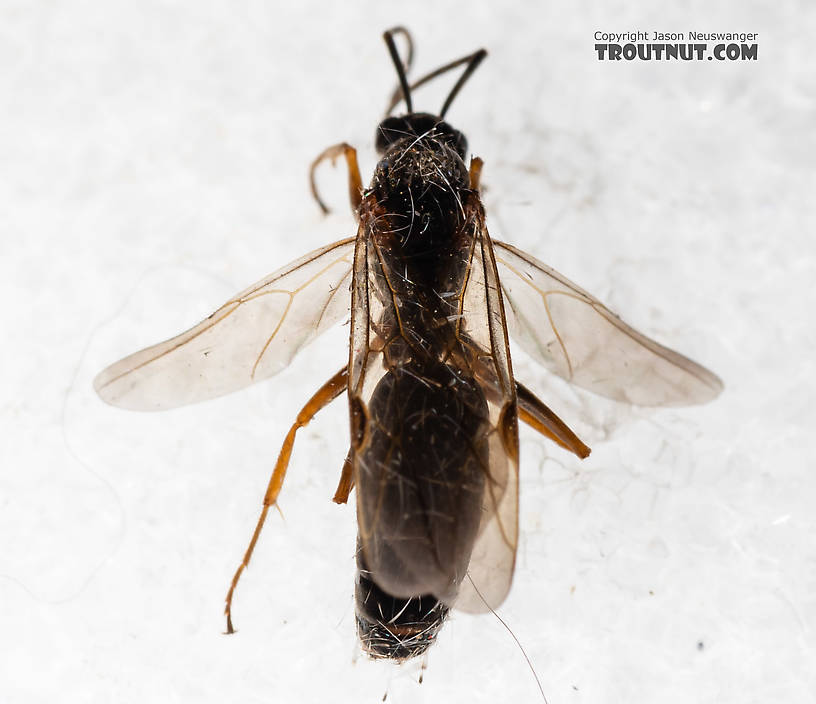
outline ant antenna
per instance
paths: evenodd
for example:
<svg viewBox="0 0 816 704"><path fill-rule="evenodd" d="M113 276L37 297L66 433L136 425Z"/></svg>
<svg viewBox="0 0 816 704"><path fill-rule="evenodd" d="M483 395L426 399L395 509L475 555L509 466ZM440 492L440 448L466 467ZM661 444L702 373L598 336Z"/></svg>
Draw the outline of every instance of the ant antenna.
<svg viewBox="0 0 816 704"><path fill-rule="evenodd" d="M400 77L400 84L393 93L385 114L387 118L403 97L431 80L462 65L467 64L465 69L443 104L440 117L444 116L459 91L487 54L486 50L482 49L444 65L430 72L409 85L406 93L407 74L411 67L413 58L413 44L409 33L403 27L397 27L386 32L384 36L392 55ZM408 43L408 56L404 65L395 56L396 51L393 41L393 35L398 33L404 35ZM410 97L406 102L407 112L412 112ZM399 70L404 67L404 71Z"/></svg>
<svg viewBox="0 0 816 704"><path fill-rule="evenodd" d="M468 61L468 65L453 88L445 101L440 112L440 117L444 117L454 98L467 80L486 56L488 52L484 49L480 49L472 55L463 59Z"/></svg>
<svg viewBox="0 0 816 704"><path fill-rule="evenodd" d="M406 66L410 67L413 57L413 44L409 33L402 27L397 27L386 31L383 36L387 46L398 75L401 92L401 96L405 101L407 112L413 113L410 90L406 73ZM402 34L407 38L408 46L408 58L405 65L401 60L394 41L394 34Z"/></svg>

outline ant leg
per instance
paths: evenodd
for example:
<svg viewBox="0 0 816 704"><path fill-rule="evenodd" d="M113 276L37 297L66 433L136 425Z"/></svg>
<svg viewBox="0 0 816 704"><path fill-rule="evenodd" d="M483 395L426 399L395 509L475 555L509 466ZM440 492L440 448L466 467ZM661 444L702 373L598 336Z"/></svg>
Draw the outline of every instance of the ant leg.
<svg viewBox="0 0 816 704"><path fill-rule="evenodd" d="M334 503L341 504L347 503L350 492L354 485L354 480L352 474L351 448L344 462L341 475L333 500Z"/></svg>
<svg viewBox="0 0 816 704"><path fill-rule="evenodd" d="M261 513L248 547L242 561L234 575L226 599L225 613L227 620L227 633L234 633L231 617L231 608L234 591L242 573L248 565L270 507L275 505L283 484L291 455L297 430L307 425L318 412L346 390L348 382L348 369L344 367L318 390L299 412L284 441L266 491Z"/></svg>
<svg viewBox="0 0 816 704"><path fill-rule="evenodd" d="M470 164L469 172L470 190L479 191L480 179L484 161L478 157L472 157Z"/></svg>
<svg viewBox="0 0 816 704"><path fill-rule="evenodd" d="M560 418L528 389L516 380L515 383L518 418L543 435L563 448L572 452L582 459L588 457L591 451ZM486 388L495 388L497 379L493 366L477 362L474 369L477 379L482 379L491 385Z"/></svg>
<svg viewBox="0 0 816 704"><path fill-rule="evenodd" d="M519 419L526 423L531 427L560 446L576 454L579 458L584 459L589 455L591 451L558 416L530 391L516 381L516 385Z"/></svg>
<svg viewBox="0 0 816 704"><path fill-rule="evenodd" d="M318 194L315 179L315 172L318 165L329 158L334 165L340 154L345 157L348 169L349 187L349 195L352 209L356 218L359 218L358 210L362 200L363 187L357 159L357 153L355 149L346 143L339 143L324 150L312 163L310 169L310 182L312 194L324 214L328 214L330 211Z"/></svg>

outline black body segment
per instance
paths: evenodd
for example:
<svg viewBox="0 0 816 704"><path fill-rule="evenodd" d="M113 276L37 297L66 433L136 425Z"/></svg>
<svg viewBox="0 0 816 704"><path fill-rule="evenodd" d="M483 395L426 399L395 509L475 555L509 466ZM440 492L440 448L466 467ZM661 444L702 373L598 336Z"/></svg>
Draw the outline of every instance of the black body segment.
<svg viewBox="0 0 816 704"><path fill-rule="evenodd" d="M393 145L403 139L417 142L432 135L434 140L444 142L454 150L461 159L465 158L467 151L467 141L464 135L439 117L428 113L412 113L404 116L393 116L385 118L378 127L375 145L379 154L384 154Z"/></svg>
<svg viewBox="0 0 816 704"><path fill-rule="evenodd" d="M404 660L421 655L434 641L449 612L449 608L442 602L430 594L405 599L392 596L371 579L358 539L357 564L357 574L355 586L355 617L359 639L366 652L375 657Z"/></svg>
<svg viewBox="0 0 816 704"><path fill-rule="evenodd" d="M428 361L394 366L380 379L369 403L369 440L355 456L359 512L365 523L360 525L367 557L376 567L377 585L393 596L410 597L430 593L451 603L466 572L479 523L488 454L487 434L488 426L487 403L476 381L449 366Z"/></svg>
<svg viewBox="0 0 816 704"><path fill-rule="evenodd" d="M498 280L484 223L482 207L458 148L465 143L457 131L433 115L412 115L386 119L390 125L398 120L413 133L403 136L381 129L386 149L361 204L360 225L355 249L349 387L354 485L357 489L360 559L365 566L364 578L366 603L356 606L362 643L380 643L390 630L386 619L371 619L372 614L387 613L396 599L426 636L413 646L430 644L439 621L470 584L499 601L509 586L515 548L517 491L517 438L515 392L503 324ZM505 541L500 562L481 573L471 561L476 548L486 566L497 554L494 548L479 542ZM471 599L465 608L479 611L490 607ZM384 656L389 647L368 648L373 655ZM488 574L496 589L482 580Z"/></svg>

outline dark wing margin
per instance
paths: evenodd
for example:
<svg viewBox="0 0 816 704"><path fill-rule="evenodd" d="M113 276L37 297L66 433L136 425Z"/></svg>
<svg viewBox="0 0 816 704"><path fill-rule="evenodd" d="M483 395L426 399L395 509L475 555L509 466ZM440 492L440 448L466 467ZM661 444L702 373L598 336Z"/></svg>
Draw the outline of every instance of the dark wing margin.
<svg viewBox="0 0 816 704"><path fill-rule="evenodd" d="M354 238L348 238L314 251L282 268L230 299L202 322L180 335L137 352L109 366L96 377L93 387L105 402L125 409L148 411L168 409L221 396L276 374L289 364L298 351L327 329L344 319L349 310L351 269Z"/></svg>
<svg viewBox="0 0 816 704"><path fill-rule="evenodd" d="M488 440L489 449L480 525L471 555L466 578L461 583L454 607L462 611L473 613L485 612L498 608L510 590L514 570L518 537L518 467L519 449L516 393L509 350L508 335L496 262L491 240L485 226L483 215L480 210L476 217L475 240L468 279L462 298L462 313L460 334L479 349L479 358L474 365L477 380L481 385L488 403L490 426Z"/></svg>
<svg viewBox="0 0 816 704"><path fill-rule="evenodd" d="M644 406L679 406L705 403L716 397L724 389L721 380L711 372L688 358L655 342L633 329L595 298L537 259L506 243L495 242L509 332L522 348L551 371L570 382L611 399Z"/></svg>

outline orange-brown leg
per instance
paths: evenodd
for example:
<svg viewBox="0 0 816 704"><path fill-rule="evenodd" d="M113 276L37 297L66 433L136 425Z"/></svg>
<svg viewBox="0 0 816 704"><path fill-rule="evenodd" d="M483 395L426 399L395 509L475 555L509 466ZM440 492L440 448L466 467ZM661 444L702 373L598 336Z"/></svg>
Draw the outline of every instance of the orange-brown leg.
<svg viewBox="0 0 816 704"><path fill-rule="evenodd" d="M347 503L350 492L354 485L352 470L352 453L351 448L344 462L340 479L334 496L332 500L338 504L343 504Z"/></svg>
<svg viewBox="0 0 816 704"><path fill-rule="evenodd" d="M470 190L479 191L480 178L484 161L478 157L472 157L469 170Z"/></svg>
<svg viewBox="0 0 816 704"><path fill-rule="evenodd" d="M284 441L267 488L260 516L246 552L234 576L226 598L225 612L227 620L227 633L234 633L231 617L231 608L234 591L242 573L248 565L270 507L275 505L283 484L291 455L297 430L307 425L318 412L346 390L348 382L348 370L344 367L319 389L303 407L289 431Z"/></svg>
<svg viewBox="0 0 816 704"><path fill-rule="evenodd" d="M519 414L519 418L530 426L562 447L576 454L579 458L584 459L592 452L557 415L550 409L527 388L516 381L517 398Z"/></svg>
<svg viewBox="0 0 816 704"><path fill-rule="evenodd" d="M354 215L358 218L358 211L362 198L363 187L357 159L357 154L355 149L346 143L341 143L332 146L323 151L313 162L310 169L310 182L312 193L322 211L327 215L330 211L318 194L315 179L315 172L320 163L328 159L334 164L339 156L344 155L347 164L349 183L349 194L351 205Z"/></svg>

